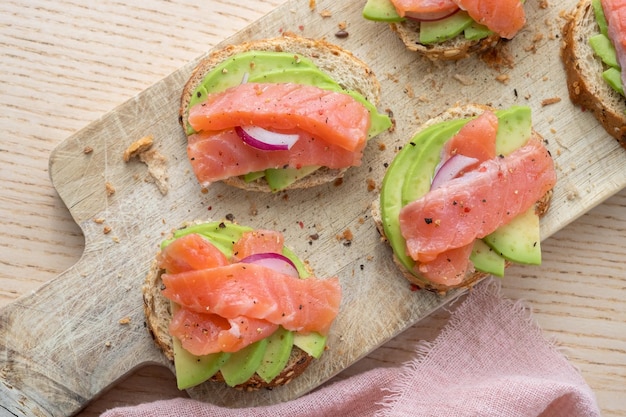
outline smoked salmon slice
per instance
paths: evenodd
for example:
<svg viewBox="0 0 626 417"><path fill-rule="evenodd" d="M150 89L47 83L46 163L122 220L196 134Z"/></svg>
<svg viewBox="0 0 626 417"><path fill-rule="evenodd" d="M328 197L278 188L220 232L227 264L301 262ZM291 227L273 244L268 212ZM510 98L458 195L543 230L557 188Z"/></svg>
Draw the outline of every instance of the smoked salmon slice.
<svg viewBox="0 0 626 417"><path fill-rule="evenodd" d="M291 83L244 83L221 92L208 95L207 100L192 107L189 112L188 121L195 131L218 131L243 126L256 126L279 132L301 129L322 139L327 143L336 145L351 152L362 150L365 145L370 124L369 112L362 104L347 94L322 89L314 86Z"/></svg>
<svg viewBox="0 0 626 417"><path fill-rule="evenodd" d="M506 156L488 160L475 169L460 177L451 180L402 208L399 215L401 232L406 241L407 254L420 263L433 261L441 252L471 244L475 239L484 237L531 207L556 184L556 174L553 161L547 149L539 140L531 139L526 145Z"/></svg>
<svg viewBox="0 0 626 417"><path fill-rule="evenodd" d="M472 263L469 259L473 249L473 243L456 248L449 249L437 255L433 261L416 264L420 274L434 283L444 285L450 286L458 284L464 280Z"/></svg>
<svg viewBox="0 0 626 417"><path fill-rule="evenodd" d="M392 3L401 17L409 17L424 21L435 20L451 15L459 9L454 0L391 0Z"/></svg>
<svg viewBox="0 0 626 417"><path fill-rule="evenodd" d="M487 109L477 117L468 122L445 144L444 151L445 155L443 159L444 160L454 155L458 154L477 159L479 163L496 157L496 140L498 125L498 119L496 114L492 111Z"/></svg>
<svg viewBox="0 0 626 417"><path fill-rule="evenodd" d="M608 24L608 34L616 50L619 63L620 63L622 84L626 87L626 0L601 0L601 4Z"/></svg>
<svg viewBox="0 0 626 417"><path fill-rule="evenodd" d="M503 38L509 39L513 38L526 23L526 17L522 2L518 0L454 0L462 10L464 10L477 22L485 26Z"/></svg>
<svg viewBox="0 0 626 417"><path fill-rule="evenodd" d="M200 356L220 352L236 352L253 343L269 336L278 329L278 325L270 323L265 320L243 317L227 319L215 314L207 313L199 313L185 308L181 308L175 312L169 327L170 334L180 340L183 348L194 355Z"/></svg>
<svg viewBox="0 0 626 417"><path fill-rule="evenodd" d="M496 157L496 140L498 125L498 119L496 114L487 108L482 114L465 124L444 146L444 155L442 162L455 155L462 155L477 159L476 165ZM470 257L473 247L473 242L463 246L447 250L439 254L432 261L419 263L417 265L419 273L433 282L449 286L458 284L464 279L471 266ZM468 167L469 171L473 167Z"/></svg>
<svg viewBox="0 0 626 417"><path fill-rule="evenodd" d="M262 171L269 168L301 168L307 166L323 166L333 169L340 169L361 164L362 152L364 146L352 152L325 141L314 135L298 130L289 133L299 133L300 138L290 150L262 151L253 147L246 145L233 129L216 132L202 132L189 136L187 149L188 157L199 182L207 187L210 183L256 171Z"/></svg>
<svg viewBox="0 0 626 417"><path fill-rule="evenodd" d="M162 292L165 297L193 311L204 313L213 313L230 319L242 316L266 320L272 323L281 325L288 330L303 332L318 332L324 335L328 332L332 322L338 314L341 295L341 289L338 278L320 279L315 278L299 279L256 264L235 263L224 266L203 270L182 272L177 274L163 274L162 278L165 288Z"/></svg>
<svg viewBox="0 0 626 417"><path fill-rule="evenodd" d="M284 235L279 232L271 230L253 230L255 231L244 232L238 241L233 246L233 257L237 260L245 258L249 256L261 253L282 253L284 242Z"/></svg>
<svg viewBox="0 0 626 417"><path fill-rule="evenodd" d="M169 273L177 273L186 271L210 268L227 265L229 262L225 255L213 244L198 234L193 233L178 238L173 241L164 248L158 255L157 260L159 267Z"/></svg>

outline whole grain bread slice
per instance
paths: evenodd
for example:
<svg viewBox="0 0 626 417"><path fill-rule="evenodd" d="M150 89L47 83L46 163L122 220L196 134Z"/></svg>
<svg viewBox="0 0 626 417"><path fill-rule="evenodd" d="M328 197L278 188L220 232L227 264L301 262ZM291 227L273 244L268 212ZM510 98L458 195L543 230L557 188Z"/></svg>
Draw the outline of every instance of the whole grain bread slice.
<svg viewBox="0 0 626 417"><path fill-rule="evenodd" d="M570 98L572 102L591 112L606 130L608 134L615 138L626 149L626 99L607 84L602 77L602 72L606 69L589 44L589 38L599 33L598 27L590 0L581 0L573 11L567 15L567 19L562 31L563 37L561 48L561 56L566 73L567 85Z"/></svg>
<svg viewBox="0 0 626 417"><path fill-rule="evenodd" d="M410 282L420 288L442 294L454 288L470 288L482 279L488 274L472 269L468 270L466 277L457 285L449 286L435 283L414 271L408 271L393 253L393 260L403 276ZM487 109L494 110L489 106L474 104L470 104L462 106L456 106L448 109L437 116L428 120L418 130L422 130L430 126L449 120L472 117L480 114ZM371 204L371 213L377 229L383 240L387 241L383 225L380 208L380 199L376 199ZM538 215L542 216L548 211L553 192L550 189L541 199L535 203L535 210ZM531 132L533 138L543 141L543 137L533 129ZM505 264L508 268L509 263Z"/></svg>
<svg viewBox="0 0 626 417"><path fill-rule="evenodd" d="M269 39L255 40L239 44L233 44L212 52L198 63L184 87L181 97L179 113L179 120L184 129L189 111L189 102L194 91L201 82L206 74L219 64L231 56L248 51L270 51L287 52L306 57L312 60L316 66L333 78L344 89L357 91L375 106L380 102L380 85L373 71L363 61L356 57L353 53L323 39L310 39L286 31L282 36ZM285 189L302 188L307 188L331 182L343 176L347 169L334 169L322 168L296 182ZM231 177L222 182L242 189L267 192L271 191L266 181L262 179L248 183L239 177Z"/></svg>
<svg viewBox="0 0 626 417"><path fill-rule="evenodd" d="M420 43L420 23L414 20L409 19L398 23L390 23L391 30L395 32L405 45L408 50L419 53L433 61L452 61L466 58L473 54L477 54L492 49L497 46L501 39L496 33L492 34L484 38L477 40L470 40L461 35L455 37L449 40L443 42L427 45Z"/></svg>
<svg viewBox="0 0 626 417"><path fill-rule="evenodd" d="M161 276L164 271L160 269L156 257L146 275L142 286L143 304L147 327L155 343L170 361L174 362L174 354L172 338L168 329L172 318L171 302L161 294L163 284ZM269 383L256 374L245 382L233 388L240 390L252 391L264 388L269 389L286 384L304 372L314 358L294 344L287 364L279 374ZM219 371L212 377L213 381L223 382L224 378ZM188 225L201 223L191 221ZM166 239L174 237L170 235Z"/></svg>

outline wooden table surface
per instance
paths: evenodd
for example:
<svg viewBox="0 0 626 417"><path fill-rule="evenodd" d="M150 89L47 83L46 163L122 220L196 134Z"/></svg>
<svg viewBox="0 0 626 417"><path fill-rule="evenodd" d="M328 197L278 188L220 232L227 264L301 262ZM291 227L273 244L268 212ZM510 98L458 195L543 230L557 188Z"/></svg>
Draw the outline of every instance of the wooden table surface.
<svg viewBox="0 0 626 417"><path fill-rule="evenodd" d="M14 0L0 3L0 125L4 134L0 144L0 308L51 280L80 259L84 244L83 235L51 185L48 175L48 159L51 151L70 135L161 79L211 47L282 4L283 0L259 0L252 2L228 0L157 0L153 2L102 0L97 2L33 0L25 1ZM547 337L556 339L572 363L578 367L595 393L604 416L626 416L626 190L622 190L543 242L544 262L541 267L511 267L502 283L503 292L508 297L526 300ZM111 407L182 396L169 370L157 367L145 367L130 375L90 404L79 416L94 416ZM344 378L377 366L395 366L412 357L412 349L419 339L433 340L446 322L449 312L442 310L412 327L336 377ZM312 2L302 0L301 7L310 7Z"/></svg>

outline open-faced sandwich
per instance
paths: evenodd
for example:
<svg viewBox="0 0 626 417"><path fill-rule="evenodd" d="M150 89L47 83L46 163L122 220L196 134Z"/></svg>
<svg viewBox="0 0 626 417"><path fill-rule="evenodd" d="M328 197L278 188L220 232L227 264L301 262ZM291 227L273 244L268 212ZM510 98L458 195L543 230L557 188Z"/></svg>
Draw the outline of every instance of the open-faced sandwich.
<svg viewBox="0 0 626 417"><path fill-rule="evenodd" d="M350 52L323 40L313 40L289 34L280 37L232 45L212 53L198 64L185 86L181 98L180 121L188 138L188 157L199 183L204 187L219 180L233 186L255 191L276 191L291 188L303 188L330 182L339 177L350 167L359 165L368 140L389 128L392 122L387 115L379 113L375 106L379 101L380 86L372 70Z"/></svg>
<svg viewBox="0 0 626 417"><path fill-rule="evenodd" d="M284 236L279 232L268 230L256 230L227 221L190 224L176 231L163 242L143 287L144 306L148 327L156 343L174 364L178 387L186 389L209 380L223 381L229 386L245 390L276 387L287 383L302 373L314 358L319 358L325 349L328 332L338 313L341 299L341 288L337 277L322 279L312 276L308 266L284 245Z"/></svg>
<svg viewBox="0 0 626 417"><path fill-rule="evenodd" d="M379 199L373 203L373 214L379 230L392 248L394 260L406 278L419 287L441 292L452 288L469 286L487 274L503 276L505 267L511 262L537 265L541 260L539 217L547 211L556 179L554 163L540 135L532 129L531 113L528 107L516 106L502 111L483 106L469 105L450 109L425 124L398 153L385 174Z"/></svg>
<svg viewBox="0 0 626 417"><path fill-rule="evenodd" d="M561 54L566 72L569 95L572 102L592 112L608 133L617 140L622 146L626 147L626 99L624 91L626 80L626 0L582 0L568 17L567 21L563 28L563 39Z"/></svg>
<svg viewBox="0 0 626 417"><path fill-rule="evenodd" d="M524 0L497 0L487 1L465 0L368 0L363 10L363 16L367 19L375 21L388 22L392 30L397 33L408 49L422 54L433 60L458 60L495 47L501 39L512 39L526 23L526 17L523 5Z"/></svg>

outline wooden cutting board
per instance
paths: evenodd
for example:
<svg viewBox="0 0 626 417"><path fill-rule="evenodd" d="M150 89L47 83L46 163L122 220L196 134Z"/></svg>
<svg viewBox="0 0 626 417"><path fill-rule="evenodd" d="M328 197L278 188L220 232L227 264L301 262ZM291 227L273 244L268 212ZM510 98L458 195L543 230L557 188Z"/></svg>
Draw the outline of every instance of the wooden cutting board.
<svg viewBox="0 0 626 417"><path fill-rule="evenodd" d="M381 242L370 216L369 205L378 195L370 189L372 181L379 187L386 167L399 147L405 144L420 123L452 105L473 102L502 107L518 104L532 107L535 127L545 138L557 164L559 178L550 212L541 222L544 239L626 186L625 153L588 114L570 104L559 57L561 12L573 8L576 0L542 8L534 1L526 5L530 24L500 54L510 56L511 64L496 68L475 57L456 63L432 63L407 51L386 25L362 20L360 3L319 0L314 11L306 1L291 1L222 44L275 36L287 30L311 37L324 37L354 52L374 69L382 85L381 110L391 109L396 122L396 131L381 135L367 148L362 166L349 171L342 183L312 189L271 195L248 193L216 183L202 193L185 157L185 138L177 122L178 99L182 87L197 59L64 141L50 156L50 179L85 235L85 252L77 264L34 293L24 297L0 310L0 347L3 363L0 373L0 396L6 404L0 414L50 416L74 414L114 382L138 367L151 363L169 365L154 345L144 325L140 285L164 234L188 220L233 217L241 224L283 230L290 246L314 267L318 276L339 275L344 292L341 311L329 340L330 350L300 377L284 388L245 394L210 382L190 391L191 397L231 407L253 406L289 400L310 391L453 298L456 294L441 297L424 291L412 291L390 261L390 250ZM156 150L167 158L168 192L163 195L150 179L146 165L136 160L126 163L121 157L126 146L146 135L154 135ZM346 22L348 38L335 38L339 22ZM322 10L329 10L331 17L321 17ZM109 196L106 183L116 190Z"/></svg>

